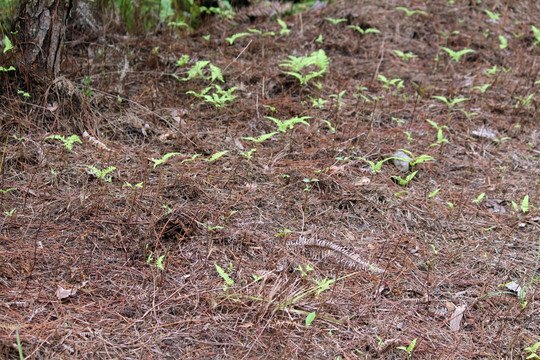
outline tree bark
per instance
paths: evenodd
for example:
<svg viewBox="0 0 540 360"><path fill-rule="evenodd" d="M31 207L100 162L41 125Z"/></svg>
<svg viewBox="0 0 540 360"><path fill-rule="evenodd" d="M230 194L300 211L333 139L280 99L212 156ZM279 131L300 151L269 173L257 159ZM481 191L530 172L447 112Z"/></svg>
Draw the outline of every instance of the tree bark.
<svg viewBox="0 0 540 360"><path fill-rule="evenodd" d="M13 28L16 32L18 51L16 58L16 62L18 70L28 75L34 80L51 81L56 77L60 69L61 55L67 20L74 0L20 0L20 8L18 16L15 20Z"/></svg>

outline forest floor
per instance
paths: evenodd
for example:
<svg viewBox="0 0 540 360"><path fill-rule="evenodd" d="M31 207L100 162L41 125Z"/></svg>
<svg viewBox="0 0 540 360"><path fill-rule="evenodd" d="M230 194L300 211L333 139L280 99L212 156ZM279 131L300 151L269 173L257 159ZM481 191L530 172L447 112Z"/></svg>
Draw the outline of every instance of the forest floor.
<svg viewBox="0 0 540 360"><path fill-rule="evenodd" d="M214 20L191 34L168 30L145 36L124 35L113 28L95 32L73 30L63 53L62 77L42 97L17 95L16 88L3 89L1 111L0 358L18 359L17 332L25 358L34 359L405 359L408 351L417 359L512 359L530 357L540 339L540 125L540 43L531 26L540 27L539 1L416 1L343 1L283 18L287 30L268 11L252 7L239 10L235 20ZM412 161L390 159L400 148L408 151ZM408 15L404 4L420 12ZM294 69L286 66L302 63L307 67Z"/></svg>

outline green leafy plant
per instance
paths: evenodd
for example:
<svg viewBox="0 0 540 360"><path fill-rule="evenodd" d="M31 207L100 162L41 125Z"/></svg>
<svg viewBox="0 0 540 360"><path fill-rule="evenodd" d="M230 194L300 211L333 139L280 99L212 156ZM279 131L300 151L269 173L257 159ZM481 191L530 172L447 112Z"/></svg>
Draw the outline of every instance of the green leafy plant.
<svg viewBox="0 0 540 360"><path fill-rule="evenodd" d="M494 13L489 10L485 9L484 12L485 13L488 15L489 19L495 22L499 21L500 19L501 14L497 13Z"/></svg>
<svg viewBox="0 0 540 360"><path fill-rule="evenodd" d="M416 14L427 16L428 14L427 12L420 10L410 10L405 7L396 7L395 10L404 11L408 17L410 17Z"/></svg>
<svg viewBox="0 0 540 360"><path fill-rule="evenodd" d="M446 97L442 96L432 96L432 98L437 99L444 102L447 106L450 109L454 107L457 104L461 102L469 100L469 98L461 98L447 99Z"/></svg>
<svg viewBox="0 0 540 360"><path fill-rule="evenodd" d="M213 232L216 230L219 230L225 228L222 226L218 225L212 226L208 224L203 222L199 222L197 221L198 225L199 224L208 230L208 231Z"/></svg>
<svg viewBox="0 0 540 360"><path fill-rule="evenodd" d="M531 25L531 31L532 31L536 41L535 41L533 45L536 46L539 44L540 44L540 29L533 25Z"/></svg>
<svg viewBox="0 0 540 360"><path fill-rule="evenodd" d="M280 35L287 35L289 34L291 30L289 29L288 28L286 23L282 20L278 18L276 21L277 21L281 28L280 33Z"/></svg>
<svg viewBox="0 0 540 360"><path fill-rule="evenodd" d="M477 198L471 201L474 203L478 204L482 201L485 196L485 193L480 193L482 194L479 194Z"/></svg>
<svg viewBox="0 0 540 360"><path fill-rule="evenodd" d="M400 346L396 348L404 351L407 353L407 357L410 358L412 357L412 354L416 345L417 339L416 337L415 339L411 341L411 342L407 347L401 346Z"/></svg>
<svg viewBox="0 0 540 360"><path fill-rule="evenodd" d="M411 162L410 160L410 166L413 170L414 169L416 165L426 162L435 160L432 156L425 154L420 155L416 158L411 151L404 149L398 149L401 151L407 154L412 160ZM397 156L397 159L408 161L408 159L398 158Z"/></svg>
<svg viewBox="0 0 540 360"><path fill-rule="evenodd" d="M235 282L230 278L229 274L232 269L232 263L230 263L229 268L227 272L216 263L215 262L215 267L218 273L223 280L224 282L223 290L225 293L230 286L234 286Z"/></svg>
<svg viewBox="0 0 540 360"><path fill-rule="evenodd" d="M281 237L286 238L289 233L292 233L292 230L286 229L288 228L283 227L281 231L281 232L274 234L274 237Z"/></svg>
<svg viewBox="0 0 540 360"><path fill-rule="evenodd" d="M177 152L172 152L164 155L162 158L158 159L151 158L150 160L154 163L153 168L155 168L160 165L167 161L170 158L174 156L181 155L182 155L181 153Z"/></svg>
<svg viewBox="0 0 540 360"><path fill-rule="evenodd" d="M525 358L528 359L540 359L540 357L537 353L540 347L540 341L532 345L532 346L524 348L524 351L529 353L529 355Z"/></svg>
<svg viewBox="0 0 540 360"><path fill-rule="evenodd" d="M226 18L231 20L234 18L235 12L231 5L229 1L220 1L219 3L220 7L212 7L200 6L200 9L201 13L214 14L218 15L218 18L223 19L221 18Z"/></svg>
<svg viewBox="0 0 540 360"><path fill-rule="evenodd" d="M349 25L347 27L355 30L361 34L363 35L366 34L372 33L377 34L381 32L377 29L373 28L369 28L363 29L359 26L355 25Z"/></svg>
<svg viewBox="0 0 540 360"><path fill-rule="evenodd" d="M441 49L448 53L452 60L456 62L459 62L462 56L467 54L470 53L474 53L475 51L471 49L465 49L457 51L454 51L450 49L445 47L441 47Z"/></svg>
<svg viewBox="0 0 540 360"><path fill-rule="evenodd" d="M312 107L322 109L324 108L324 106L328 101L321 98L314 98L308 95L308 97L312 102Z"/></svg>
<svg viewBox="0 0 540 360"><path fill-rule="evenodd" d="M87 167L92 173L95 176L102 181L109 182L113 181L111 176L107 177L108 174L117 169L113 166L109 166L108 168L101 170L91 165L87 165Z"/></svg>
<svg viewBox="0 0 540 360"><path fill-rule="evenodd" d="M318 34L320 35L316 38L315 42L322 44L323 42L323 36L322 34Z"/></svg>
<svg viewBox="0 0 540 360"><path fill-rule="evenodd" d="M271 138L275 135L279 133L280 132L270 132L272 133L263 134L256 138L252 137L242 137L242 139L255 142L258 143L260 143L267 140Z"/></svg>
<svg viewBox="0 0 540 360"><path fill-rule="evenodd" d="M204 161L211 162L213 162L217 160L229 152L229 150L224 150L226 151L223 151L215 153L208 158L206 159L204 159Z"/></svg>
<svg viewBox="0 0 540 360"><path fill-rule="evenodd" d="M82 145L82 142L78 136L76 135L72 135L66 138L65 136L59 135L52 135L45 137L44 140L55 139L62 141L63 145L69 150L71 151L73 147L73 144L77 143L81 143Z"/></svg>
<svg viewBox="0 0 540 360"><path fill-rule="evenodd" d="M393 175L392 178L396 180L400 186L408 186L408 185L412 180L415 176L417 174L418 170L415 171L407 175L404 179L397 175Z"/></svg>
<svg viewBox="0 0 540 360"><path fill-rule="evenodd" d="M6 194L11 191L14 191L18 189L16 188L9 188L7 189L0 189L0 192L5 195Z"/></svg>
<svg viewBox="0 0 540 360"><path fill-rule="evenodd" d="M4 45L3 54L4 54L13 49L15 49L14 48L11 41L7 35L5 35L4 38Z"/></svg>
<svg viewBox="0 0 540 360"><path fill-rule="evenodd" d="M341 111L342 102L343 104L342 99L346 91L345 89L338 94L332 94L328 96L331 98L336 99L337 105L338 112L340 109Z"/></svg>
<svg viewBox="0 0 540 360"><path fill-rule="evenodd" d="M535 93L531 94L524 98L518 97L520 96L515 96L514 99L518 100L515 105L514 107L517 108L521 105L526 108L532 107L531 106L531 102L535 95Z"/></svg>
<svg viewBox="0 0 540 360"><path fill-rule="evenodd" d="M473 86L472 89L475 90L479 90L481 93L485 93L487 90L492 84L488 83L486 84L477 86Z"/></svg>
<svg viewBox="0 0 540 360"><path fill-rule="evenodd" d="M330 22L334 25L336 25L342 22L346 22L347 20L346 18L334 19L335 18L325 17L325 21L326 20Z"/></svg>
<svg viewBox="0 0 540 360"><path fill-rule="evenodd" d="M195 96L198 98L202 98L205 102L213 104L217 108L223 108L228 102L232 102L232 101L239 96L233 94L237 87L233 87L227 90L222 89L219 85L215 84L212 86L210 86L202 90L200 94L192 90L187 91L186 94L190 94ZM213 87L215 90L212 94L208 94Z"/></svg>
<svg viewBox="0 0 540 360"><path fill-rule="evenodd" d="M517 202L511 201L513 209L517 213L521 212L519 211L520 209L522 213L526 213L529 212L530 208L529 203L529 194L525 195L521 202L522 203L518 206Z"/></svg>
<svg viewBox="0 0 540 360"><path fill-rule="evenodd" d="M14 212L15 212L15 208L12 209L8 211L4 211L4 214L10 217L13 216Z"/></svg>
<svg viewBox="0 0 540 360"><path fill-rule="evenodd" d="M393 50L394 53L402 60L406 62L408 62L410 59L418 57L418 56L411 52L404 53L403 51L397 50Z"/></svg>
<svg viewBox="0 0 540 360"><path fill-rule="evenodd" d="M377 162L376 163L366 159L366 158L361 157L359 159L365 162L371 167L372 173L379 173L381 170L383 164L388 161L395 158L396 157L389 157Z"/></svg>
<svg viewBox="0 0 540 360"><path fill-rule="evenodd" d="M437 142L429 146L434 146L450 142L444 137L443 132L444 129L448 129L448 127L444 125L440 126L435 122L429 119L425 120L431 125L436 128L437 132Z"/></svg>
<svg viewBox="0 0 540 360"><path fill-rule="evenodd" d="M17 90L17 94L19 94L26 98L30 98L31 97L29 93L21 90Z"/></svg>
<svg viewBox="0 0 540 360"><path fill-rule="evenodd" d="M184 66L189 62L190 58L190 56L186 54L184 55L182 55L180 59L176 62L176 66L180 67Z"/></svg>
<svg viewBox="0 0 540 360"><path fill-rule="evenodd" d="M287 60L282 60L279 66L288 68L292 71L284 71L284 73L295 77L300 81L301 85L305 85L312 79L323 75L327 71L330 60L328 59L324 50L321 49L314 52L308 56L302 57L289 56ZM308 68L314 66L319 69L315 71L311 71L304 75L300 72L305 68Z"/></svg>
<svg viewBox="0 0 540 360"><path fill-rule="evenodd" d="M233 45L235 40L241 37L251 36L253 34L244 32L242 33L238 33L234 34L230 37L227 37L226 39L229 43L229 45Z"/></svg>
<svg viewBox="0 0 540 360"><path fill-rule="evenodd" d="M316 317L316 312L310 312L306 317L305 321L305 325L308 326L313 322Z"/></svg>
<svg viewBox="0 0 540 360"><path fill-rule="evenodd" d="M500 42L499 47L502 50L506 49L508 46L508 42L506 38L502 35L499 35L498 37Z"/></svg>
<svg viewBox="0 0 540 360"><path fill-rule="evenodd" d="M384 84L382 88L389 89L390 87L394 87L397 89L403 88L404 87L403 82L403 80L399 78L395 78L390 80L380 73L378 76L379 81L380 81Z"/></svg>
<svg viewBox="0 0 540 360"><path fill-rule="evenodd" d="M246 157L249 162L252 159L253 155L253 153L257 151L257 149L253 148L251 149L246 153L242 152L239 153L243 156Z"/></svg>
<svg viewBox="0 0 540 360"><path fill-rule="evenodd" d="M294 126L298 124L303 124L309 126L311 125L305 120L311 118L310 116L294 117L287 120L282 121L278 119L273 117L266 116L264 117L274 122L278 127L279 132L286 133L288 129L289 130L295 129L294 128Z"/></svg>

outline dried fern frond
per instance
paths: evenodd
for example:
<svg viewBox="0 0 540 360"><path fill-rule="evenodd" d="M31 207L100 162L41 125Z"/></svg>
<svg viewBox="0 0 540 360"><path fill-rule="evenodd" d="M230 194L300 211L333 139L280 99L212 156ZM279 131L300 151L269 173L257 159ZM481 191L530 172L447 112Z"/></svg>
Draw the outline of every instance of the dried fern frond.
<svg viewBox="0 0 540 360"><path fill-rule="evenodd" d="M107 151L111 151L104 143L93 137L86 131L84 131L82 135L83 135L83 138L87 139L87 141L97 148Z"/></svg>
<svg viewBox="0 0 540 360"><path fill-rule="evenodd" d="M370 270L377 273L382 273L383 271L378 267L369 263L361 258L358 254L356 254L341 246L335 244L329 241L312 238L308 239L301 237L296 241L291 241L287 243L287 247L302 247L317 251L325 256L331 256L338 261L351 268L358 269L366 271Z"/></svg>

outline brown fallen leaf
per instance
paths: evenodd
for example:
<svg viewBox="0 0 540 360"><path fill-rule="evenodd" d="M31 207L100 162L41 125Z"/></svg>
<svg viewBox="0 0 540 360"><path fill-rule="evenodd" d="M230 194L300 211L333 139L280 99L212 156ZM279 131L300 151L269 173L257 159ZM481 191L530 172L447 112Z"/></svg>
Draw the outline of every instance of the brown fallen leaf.
<svg viewBox="0 0 540 360"><path fill-rule="evenodd" d="M77 289L75 288L69 289L65 289L61 286L59 284L56 293L56 295L59 300L62 300L67 298L71 296L73 296L77 293Z"/></svg>
<svg viewBox="0 0 540 360"><path fill-rule="evenodd" d="M461 305L456 307L450 319L450 330L456 332L460 330L460 326L463 316L463 314L466 309L466 305Z"/></svg>

